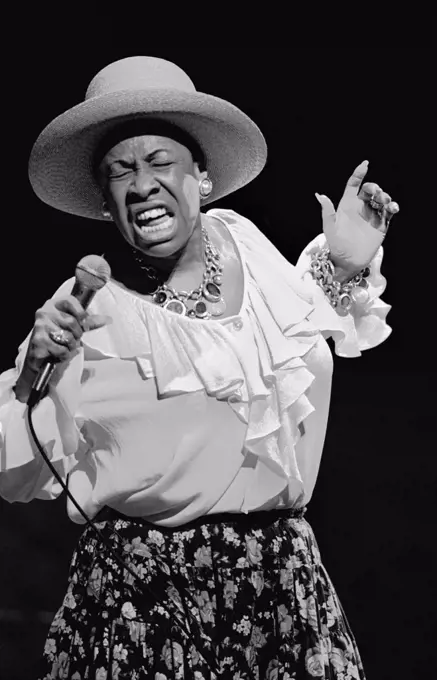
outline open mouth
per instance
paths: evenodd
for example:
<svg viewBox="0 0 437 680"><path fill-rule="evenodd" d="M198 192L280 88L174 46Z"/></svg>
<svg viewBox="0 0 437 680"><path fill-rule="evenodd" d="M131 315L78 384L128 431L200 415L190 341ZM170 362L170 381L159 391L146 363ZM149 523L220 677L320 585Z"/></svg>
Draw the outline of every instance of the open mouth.
<svg viewBox="0 0 437 680"><path fill-rule="evenodd" d="M168 209L164 207L157 207L159 208L154 208L140 212L134 217L135 224L143 234L147 234L166 230L173 226L174 219L174 215L170 213Z"/></svg>

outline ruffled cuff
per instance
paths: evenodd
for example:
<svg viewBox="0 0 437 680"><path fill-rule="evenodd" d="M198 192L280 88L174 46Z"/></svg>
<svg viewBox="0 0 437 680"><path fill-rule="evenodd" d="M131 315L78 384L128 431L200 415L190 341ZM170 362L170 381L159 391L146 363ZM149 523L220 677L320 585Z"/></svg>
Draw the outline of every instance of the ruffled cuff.
<svg viewBox="0 0 437 680"><path fill-rule="evenodd" d="M51 499L56 497L63 491L42 458L34 442L27 423L27 405L17 400L13 388L21 371L30 336L20 346L15 367L3 373L0 377L0 495L10 502L17 501L27 502L34 498ZM60 366L53 375L47 396L33 409L32 419L39 441L50 459L64 479L82 455L86 445L74 416L77 410L83 361L83 350L79 350L67 367L61 373Z"/></svg>
<svg viewBox="0 0 437 680"><path fill-rule="evenodd" d="M391 306L379 299L386 287L386 279L381 273L381 265L383 257L383 250L381 246L373 259L369 264L370 275L367 279L368 284L369 300L365 305L353 305L349 313L342 315L333 308L327 299L323 291L314 280L310 272L311 255L328 246L325 234L319 234L303 251L297 263L296 268L308 288L312 292L315 309L309 319L323 332L325 337L332 337L335 344L335 353L339 356L350 358L360 356L362 351L375 347L387 339L392 329L386 324L386 318Z"/></svg>

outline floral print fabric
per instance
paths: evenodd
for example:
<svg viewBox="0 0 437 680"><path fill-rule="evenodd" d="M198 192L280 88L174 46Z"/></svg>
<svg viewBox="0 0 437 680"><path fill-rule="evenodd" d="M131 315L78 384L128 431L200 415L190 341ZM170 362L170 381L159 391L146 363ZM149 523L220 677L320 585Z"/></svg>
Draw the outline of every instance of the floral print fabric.
<svg viewBox="0 0 437 680"><path fill-rule="evenodd" d="M86 528L72 560L68 589L62 605L54 619L46 642L39 680L139 680L145 678L156 680L208 680L215 677L230 680L300 680L314 678L342 680L364 680L365 676L356 644L331 581L322 564L313 531L303 516L304 511L266 512L202 519L180 527L167 529L109 511L109 518L96 524L104 537L122 556L131 571L123 570L92 529ZM151 591L144 591L138 585L139 581Z"/></svg>

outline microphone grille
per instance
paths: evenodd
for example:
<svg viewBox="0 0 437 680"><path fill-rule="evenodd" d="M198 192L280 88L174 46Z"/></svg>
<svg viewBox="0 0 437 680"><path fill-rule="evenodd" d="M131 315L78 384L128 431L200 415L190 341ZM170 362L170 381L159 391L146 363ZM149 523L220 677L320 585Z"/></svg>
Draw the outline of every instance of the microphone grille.
<svg viewBox="0 0 437 680"><path fill-rule="evenodd" d="M75 275L76 277L76 281L84 287L94 290L99 290L105 286L111 276L111 270L109 265L103 257L96 255L87 255L80 260L76 267Z"/></svg>

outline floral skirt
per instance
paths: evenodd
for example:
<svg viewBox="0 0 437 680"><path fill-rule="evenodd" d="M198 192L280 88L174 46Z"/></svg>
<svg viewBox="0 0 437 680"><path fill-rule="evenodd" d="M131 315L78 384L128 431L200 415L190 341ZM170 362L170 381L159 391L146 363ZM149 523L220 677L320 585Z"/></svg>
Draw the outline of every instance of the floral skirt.
<svg viewBox="0 0 437 680"><path fill-rule="evenodd" d="M68 588L62 606L54 618L45 646L39 680L139 680L145 678L156 680L223 678L227 680L297 680L315 678L343 680L364 680L365 676L356 643L331 581L322 563L313 531L303 516L304 510L261 512L244 515L215 515L175 528L164 528L108 510L97 518L97 525L105 542L89 527L84 531L72 560ZM124 569L109 550L108 543L122 556L128 568Z"/></svg>

